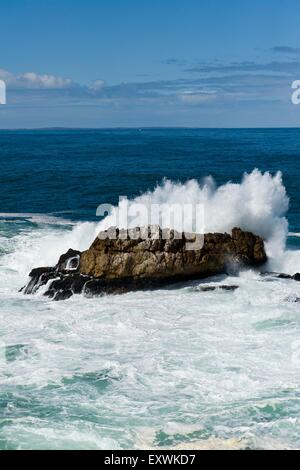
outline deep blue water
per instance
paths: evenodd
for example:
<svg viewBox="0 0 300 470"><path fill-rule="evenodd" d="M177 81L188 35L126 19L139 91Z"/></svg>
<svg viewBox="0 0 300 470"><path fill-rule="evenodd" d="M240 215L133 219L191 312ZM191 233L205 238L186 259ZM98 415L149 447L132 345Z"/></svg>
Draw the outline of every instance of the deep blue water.
<svg viewBox="0 0 300 470"><path fill-rule="evenodd" d="M97 206L102 203L117 203L119 195L135 196L147 189L151 189L165 177L182 181L192 178L200 179L211 174L219 184L230 180L238 182L244 172L252 171L255 167L273 172L281 170L286 188L291 199L289 217L291 231L300 231L300 203L298 195L298 189L300 182L300 129L227 130L201 129L124 129L122 130L46 130L24 131L0 131L1 191L1 212L67 213L69 218L84 220L94 220Z"/></svg>

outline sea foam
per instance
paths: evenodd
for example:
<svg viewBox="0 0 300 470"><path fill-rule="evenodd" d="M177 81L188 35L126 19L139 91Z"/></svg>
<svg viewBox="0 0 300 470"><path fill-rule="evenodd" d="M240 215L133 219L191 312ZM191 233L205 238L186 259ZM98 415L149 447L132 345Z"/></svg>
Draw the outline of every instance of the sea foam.
<svg viewBox="0 0 300 470"><path fill-rule="evenodd" d="M246 448L299 448L299 341L300 321L298 303L290 299L300 298L300 284L284 279L269 280L251 271L243 272L238 279L230 276L225 283L240 286L234 291L202 291L194 287L201 283L210 285L220 279L207 279L173 289L132 292L123 295L89 299L78 295L65 302L54 302L42 296L24 296L16 291L26 282L27 274L32 267L55 264L59 255L71 247L80 250L87 248L100 230L110 225L112 219L108 217L98 223L55 224L43 219L29 226L12 222L5 224L1 245L3 252L0 258L0 322L2 353L0 360L1 400L8 403L3 409L5 424L0 431L0 448L89 448L94 449L143 448ZM235 225L265 237L269 255L279 270L293 273L299 270L299 251L291 252L285 249L288 226L286 215L288 200L280 173L273 175L255 170L250 174L245 174L240 184L228 183L218 187L211 178L178 183L165 180L152 191L145 192L130 202L143 200L147 203L202 202L205 206L205 224L208 231L229 231Z"/></svg>
<svg viewBox="0 0 300 470"><path fill-rule="evenodd" d="M289 205L289 199L282 181L281 171L272 176L269 172L262 173L256 169L249 174L244 174L241 183L235 183L229 182L218 187L212 177L206 177L200 182L194 179L184 183L174 182L166 179L152 191L147 192L130 201L128 205L138 203L150 208L154 203L162 206L162 211L170 205L177 205L183 207L187 204L202 206L204 215L204 232L231 232L232 228L237 227L250 231L264 238L267 243L267 252L271 258L283 253L288 232L288 222L285 216ZM97 225L92 238L96 238L98 231L109 228L114 223L116 218L115 213L118 209L114 209L113 213ZM147 225L148 219L140 217L140 225ZM175 220L171 221L171 228L180 229ZM190 221L190 226L195 226L195 221ZM162 215L162 220L166 219ZM184 215L188 217L189 213Z"/></svg>
<svg viewBox="0 0 300 470"><path fill-rule="evenodd" d="M154 188L128 201L129 208L134 204L142 204L149 208L152 204L160 205L162 213L168 205L175 205L184 206L185 204L202 205L204 213L204 232L230 232L234 226L250 231L264 238L268 257L278 270L281 264L289 273L289 261L292 256L288 254L287 260L285 249L288 232L288 222L285 215L288 209L289 201L282 179L282 175L280 171L273 175L268 172L263 173L256 169L249 174L245 173L240 183L231 182L218 186L210 175L200 181L193 179L183 183L164 180ZM80 222L75 225L71 224L62 226L53 224L50 228L47 220L41 220L38 230L20 233L12 239L13 246L5 261L12 268L24 274L37 265L52 265L56 263L59 256L70 248L81 250L87 249L101 230L104 230L115 224L116 216L119 209L115 207L112 212L98 223L92 222ZM139 217L140 226L148 224L148 219ZM175 218L171 223L171 228L179 229ZM296 267L294 261L291 268L294 272L298 265L296 260Z"/></svg>

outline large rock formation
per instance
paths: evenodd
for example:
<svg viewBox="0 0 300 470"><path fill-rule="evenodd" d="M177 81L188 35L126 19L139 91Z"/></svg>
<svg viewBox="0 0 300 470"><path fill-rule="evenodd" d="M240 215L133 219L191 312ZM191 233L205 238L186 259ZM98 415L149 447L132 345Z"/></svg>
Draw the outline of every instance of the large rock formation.
<svg viewBox="0 0 300 470"><path fill-rule="evenodd" d="M171 230L163 231L157 227L146 227L129 231L129 237L126 232L113 229L100 233L89 249L83 252L71 250L61 256L56 266L52 268L36 268L30 274L30 281L23 291L27 294L33 294L44 285L44 294L57 300L66 299L77 293L83 293L88 296L99 295L106 293L118 293L136 289L157 287L169 283L206 277L238 269L243 266L257 266L262 264L267 260L263 239L249 232L245 232L238 228L232 229L232 235L219 233L205 234L203 240L196 234L179 234ZM116 238L111 238L113 232Z"/></svg>

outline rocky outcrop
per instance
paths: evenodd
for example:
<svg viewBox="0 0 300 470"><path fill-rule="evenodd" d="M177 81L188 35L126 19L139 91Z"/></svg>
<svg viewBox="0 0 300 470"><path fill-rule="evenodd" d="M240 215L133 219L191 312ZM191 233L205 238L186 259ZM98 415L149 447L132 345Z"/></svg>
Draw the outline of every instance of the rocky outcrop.
<svg viewBox="0 0 300 470"><path fill-rule="evenodd" d="M232 235L217 233L205 235L203 246L200 245L201 241L199 235L185 234L180 235L173 231L164 232L158 228L150 233L151 228L147 227L149 233L139 235L136 231L132 234L137 238L125 238L122 232L118 232L116 239L105 238L105 235L97 238L88 250L81 254L80 263L80 273L96 278L115 279L127 278L138 279L160 279L201 277L224 272L230 264L258 265L267 260L262 239L248 232L243 231L237 228L233 229Z"/></svg>
<svg viewBox="0 0 300 470"><path fill-rule="evenodd" d="M202 278L239 269L244 266L257 266L262 264L267 260L263 239L253 234L234 227L231 235L226 233L205 234L203 241L198 234L179 234L171 230L162 230L158 227L146 227L126 232L113 229L100 233L89 249L83 252L71 250L61 256L56 266L52 268L36 268L30 274L30 281L23 291L27 294L35 293L43 286L45 295L57 300L66 299L77 293L83 293L87 296L100 295L104 293L119 293L137 289L158 287L172 282ZM116 238L111 238L113 232Z"/></svg>

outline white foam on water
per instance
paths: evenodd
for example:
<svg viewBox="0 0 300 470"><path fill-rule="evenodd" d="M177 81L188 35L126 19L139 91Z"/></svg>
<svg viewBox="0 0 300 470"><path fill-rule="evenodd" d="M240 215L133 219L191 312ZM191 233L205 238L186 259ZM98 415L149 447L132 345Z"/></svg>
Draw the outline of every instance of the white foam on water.
<svg viewBox="0 0 300 470"><path fill-rule="evenodd" d="M6 222L9 220L20 219L24 219L29 220L34 223L40 224L63 225L73 225L76 223L61 217L57 217L53 215L49 215L34 213L8 213L0 212L0 222L3 218Z"/></svg>
<svg viewBox="0 0 300 470"><path fill-rule="evenodd" d="M239 227L262 236L266 242L267 255L278 263L279 259L288 273L291 268L300 270L300 265L289 267L289 255L285 258L285 246L288 233L288 222L285 215L288 208L289 200L282 182L282 176L280 172L272 176L269 172L262 173L256 169L252 173L244 175L240 184L231 182L217 187L212 178L208 177L201 182L191 180L184 183L176 183L166 180L152 191L147 192L131 200L129 204L141 203L148 207L152 204L178 204L182 206L188 203L195 205L202 204L204 208L204 222L205 232L230 232L233 227ZM69 248L81 250L87 249L101 230L105 230L115 223L118 208L114 208L113 213L98 223L79 223L68 231L63 227L56 226L50 230L42 226L39 230L22 233L13 239L14 250L4 261L6 265L23 273L38 265L55 264L59 256ZM140 225L146 225L149 221L140 217ZM170 222L176 230L176 219ZM192 220L189 225L194 225Z"/></svg>
<svg viewBox="0 0 300 470"><path fill-rule="evenodd" d="M154 447L178 447L214 437L223 440L273 437L286 446L300 446L298 433L300 401L297 397L300 372L299 349L300 318L298 304L284 300L294 294L300 295L300 285L285 280L265 281L250 273L239 278L229 278L227 282L241 285L236 292L200 292L196 288L199 283L177 289L130 293L122 296L109 296L98 299L86 299L81 296L59 303L36 297L7 297L2 304L0 316L1 337L6 346L26 345L26 352L4 364L0 371L0 382L2 393L14 392L5 410L6 418L23 415L22 420L9 420L10 424L0 432L1 439L14 446L17 441L21 448L69 446L105 447L110 441L114 448L139 447L142 440L137 438L141 428L151 424L153 431L143 446ZM160 438L162 432L168 437L168 441ZM84 442L81 436L82 432L86 433Z"/></svg>
<svg viewBox="0 0 300 470"><path fill-rule="evenodd" d="M201 292L199 285L223 282L219 277L151 292L138 292L92 299L76 296L64 302L54 302L41 296L24 296L16 290L25 283L30 268L54 264L60 255L69 248L86 249L99 231L111 222L107 219L99 223L79 223L74 227L42 224L34 228L16 229L16 234L2 235L4 252L0 257L0 396L6 423L0 430L0 447L15 448L188 448L195 445L199 448L272 447L299 448L300 400L299 396L300 358L300 326L299 303L291 301L300 298L300 284L289 280L262 277L255 271L250 270L226 279L225 283L240 286L235 292ZM278 263L278 270L293 273L299 270L299 251L285 251L285 239L288 233L288 225L285 216L288 200L280 175L262 174L256 170L237 184L230 183L217 188L209 178L201 183L193 181L182 184L166 181L154 190L138 197L146 201L205 201L208 230L229 231L235 225L265 236L272 264Z"/></svg>

